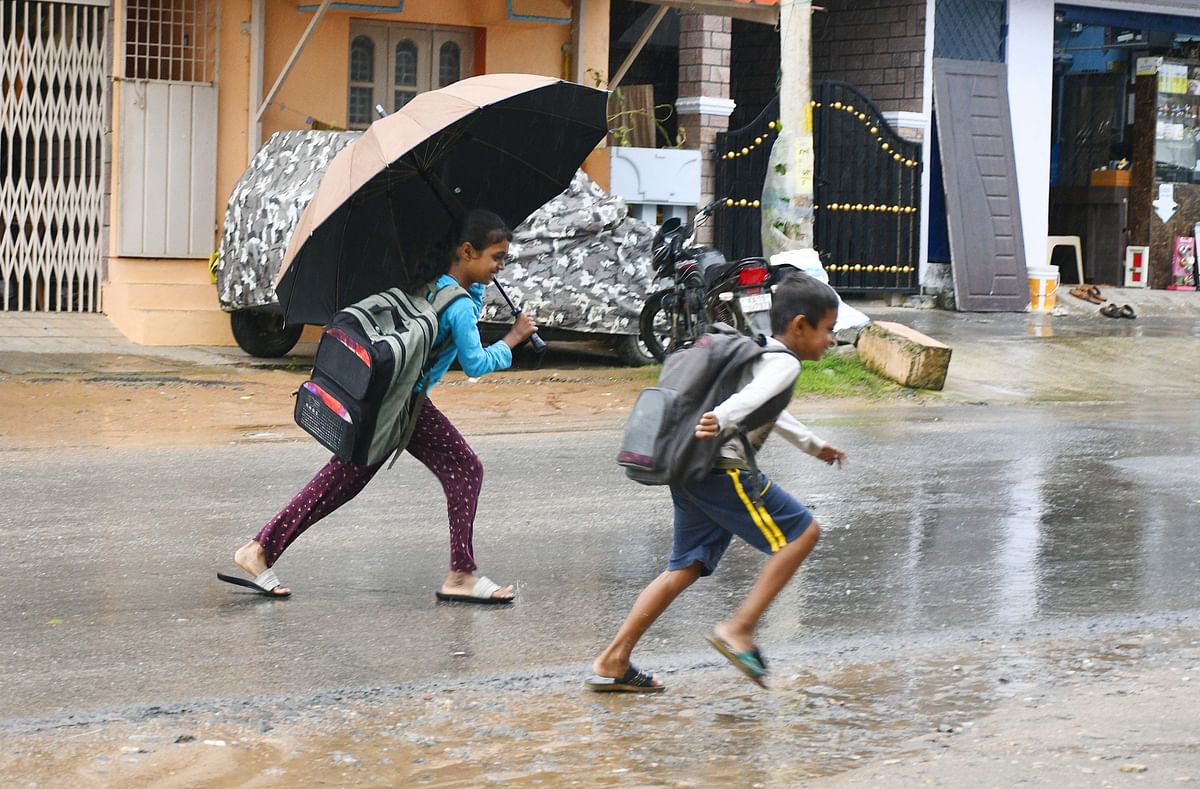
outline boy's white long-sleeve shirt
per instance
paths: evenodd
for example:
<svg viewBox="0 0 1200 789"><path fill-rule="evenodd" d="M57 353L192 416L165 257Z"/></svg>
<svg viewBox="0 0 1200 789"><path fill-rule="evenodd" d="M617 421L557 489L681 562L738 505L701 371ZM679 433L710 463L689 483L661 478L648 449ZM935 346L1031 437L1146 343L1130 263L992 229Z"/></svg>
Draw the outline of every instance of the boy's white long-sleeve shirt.
<svg viewBox="0 0 1200 789"><path fill-rule="evenodd" d="M736 425L748 415L793 384L800 370L800 361L790 353L766 353L753 363L750 381L740 390L713 409L721 429ZM780 414L772 429L805 453L815 456L826 446L825 442L784 409ZM725 444L720 451L723 458L745 460L740 441L735 440ZM769 336L766 340L767 347L785 348L784 344Z"/></svg>

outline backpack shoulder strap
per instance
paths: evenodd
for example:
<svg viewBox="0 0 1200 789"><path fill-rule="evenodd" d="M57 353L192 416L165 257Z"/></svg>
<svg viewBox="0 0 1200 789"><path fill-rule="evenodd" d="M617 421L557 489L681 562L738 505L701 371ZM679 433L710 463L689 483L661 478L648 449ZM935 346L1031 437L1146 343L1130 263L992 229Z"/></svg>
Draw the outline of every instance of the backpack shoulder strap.
<svg viewBox="0 0 1200 789"><path fill-rule="evenodd" d="M462 297L469 296L468 291L456 283L439 287L436 283L430 283L427 289L427 296L436 313L439 317L452 302Z"/></svg>
<svg viewBox="0 0 1200 789"><path fill-rule="evenodd" d="M768 346L763 348L762 354L773 353L785 353L795 357L799 362L799 357L789 349L785 347Z"/></svg>
<svg viewBox="0 0 1200 789"><path fill-rule="evenodd" d="M460 298L469 296L469 292L457 284L444 285L439 287L435 281L427 284L425 294L439 320L450 304ZM422 379L426 377L440 356L453 343L453 337L448 334L443 341L431 349L423 370Z"/></svg>

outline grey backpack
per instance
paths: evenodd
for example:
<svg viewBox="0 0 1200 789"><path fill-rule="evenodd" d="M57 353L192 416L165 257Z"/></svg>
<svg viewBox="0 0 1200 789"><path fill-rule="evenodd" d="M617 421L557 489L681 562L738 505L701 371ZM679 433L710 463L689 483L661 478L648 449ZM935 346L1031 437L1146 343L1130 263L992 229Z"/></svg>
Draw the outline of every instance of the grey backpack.
<svg viewBox="0 0 1200 789"><path fill-rule="evenodd" d="M670 354L664 362L657 385L641 392L629 416L617 460L631 479L646 485L683 484L701 479L711 471L721 446L735 436L741 439L751 468L755 470L753 449L746 438L748 433L778 417L793 396L791 386L751 414L735 427L726 429L714 440L700 440L695 437L694 430L702 415L735 393L744 383L751 364L766 352L762 340L749 337L722 323L715 323L693 345Z"/></svg>
<svg viewBox="0 0 1200 789"><path fill-rule="evenodd" d="M432 347L438 331L438 318L451 302L469 294L456 284L440 288L431 283L416 294L393 288L371 296L339 311L324 331L317 350L312 375L298 390L294 416L298 425L343 460L359 465L374 465L407 445L424 399L423 383L444 347Z"/></svg>

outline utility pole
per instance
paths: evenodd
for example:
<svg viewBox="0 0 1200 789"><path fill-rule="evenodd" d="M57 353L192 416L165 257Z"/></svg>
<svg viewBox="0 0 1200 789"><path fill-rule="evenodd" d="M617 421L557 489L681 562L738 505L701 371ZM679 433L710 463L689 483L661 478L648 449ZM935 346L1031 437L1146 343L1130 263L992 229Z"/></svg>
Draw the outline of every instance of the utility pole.
<svg viewBox="0 0 1200 789"><path fill-rule="evenodd" d="M811 0L779 0L780 62L780 121L783 127L773 146L763 192L762 217L763 252L766 256L789 249L810 248L813 244L813 190L814 152L812 128L811 47Z"/></svg>

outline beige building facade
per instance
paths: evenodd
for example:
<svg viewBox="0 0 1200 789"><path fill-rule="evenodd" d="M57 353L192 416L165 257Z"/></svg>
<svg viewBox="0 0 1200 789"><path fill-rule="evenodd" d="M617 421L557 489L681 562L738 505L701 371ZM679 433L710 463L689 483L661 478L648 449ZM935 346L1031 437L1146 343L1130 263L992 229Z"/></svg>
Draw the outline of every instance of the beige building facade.
<svg viewBox="0 0 1200 789"><path fill-rule="evenodd" d="M209 271L210 255L218 247L227 198L259 145L277 131L307 128L363 128L376 116L376 104L391 113L417 93L475 74L511 72L535 73L585 81L589 69L602 71L608 59L608 0L366 0L351 2L304 0L127 0L111 7L111 112L102 309L127 337L146 345L234 344L228 314L220 310Z"/></svg>

